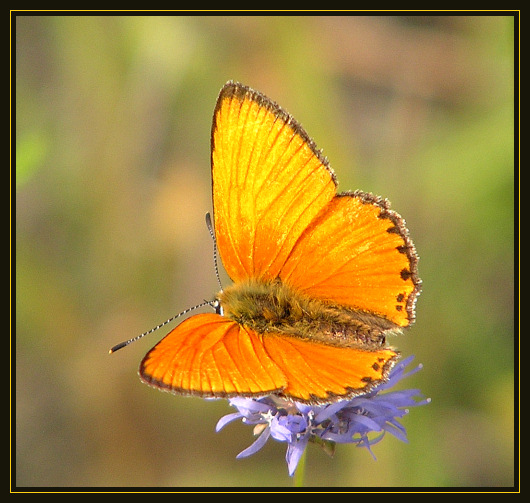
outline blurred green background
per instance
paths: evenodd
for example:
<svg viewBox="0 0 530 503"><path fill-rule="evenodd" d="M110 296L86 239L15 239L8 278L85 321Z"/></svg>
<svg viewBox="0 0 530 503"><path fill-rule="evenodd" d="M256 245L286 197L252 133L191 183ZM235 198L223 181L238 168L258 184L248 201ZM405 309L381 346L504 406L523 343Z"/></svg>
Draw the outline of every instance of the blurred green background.
<svg viewBox="0 0 530 503"><path fill-rule="evenodd" d="M216 420L232 410L225 400L211 401L163 394L140 383L136 373L141 358L168 330L164 329L115 354L107 354L111 346L155 326L177 312L211 297L217 288L212 262L212 243L204 222L205 211L211 211L210 126L217 93L228 79L238 80L270 96L298 119L328 157L338 177L340 190L361 189L387 197L405 218L421 258L419 266L424 285L417 307L417 324L391 342L425 368L401 385L420 389L433 403L413 410L403 420L409 435L408 445L390 436L374 447L376 462L365 449L340 445L333 460L314 445L309 445L306 481L309 486L413 486L426 487L513 486L514 473L514 19L506 16L134 16L94 16L29 16L16 18L16 165L15 214L16 267L15 384L14 465L17 486L173 486L291 486L285 462L285 445L270 440L265 448L250 458L235 460L235 456L253 441L251 428L236 422L215 434Z"/></svg>

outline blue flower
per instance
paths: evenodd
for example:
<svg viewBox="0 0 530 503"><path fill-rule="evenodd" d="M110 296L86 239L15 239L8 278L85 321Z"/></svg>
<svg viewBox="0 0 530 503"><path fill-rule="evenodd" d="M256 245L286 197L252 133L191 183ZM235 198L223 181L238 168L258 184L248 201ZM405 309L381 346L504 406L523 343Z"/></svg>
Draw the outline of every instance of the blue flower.
<svg viewBox="0 0 530 503"><path fill-rule="evenodd" d="M254 443L238 454L237 459L250 456L262 448L270 437L278 441L287 443L286 459L289 473L292 476L309 441L317 442L328 448L333 448L338 443L351 443L367 448L375 459L371 446L380 441L387 432L406 442L406 430L397 420L408 413L408 407L423 405L431 401L422 398L419 389L382 392L391 388L398 382L421 369L421 365L406 373L405 368L415 358L411 356L398 364L391 371L388 380L370 392L353 398L325 405L309 405L286 400L272 395L257 399L238 397L229 400L230 405L236 408L237 412L226 415L217 422L216 432L234 420L242 419L245 424L254 425L254 434L258 435ZM379 433L376 437L368 437L373 432Z"/></svg>

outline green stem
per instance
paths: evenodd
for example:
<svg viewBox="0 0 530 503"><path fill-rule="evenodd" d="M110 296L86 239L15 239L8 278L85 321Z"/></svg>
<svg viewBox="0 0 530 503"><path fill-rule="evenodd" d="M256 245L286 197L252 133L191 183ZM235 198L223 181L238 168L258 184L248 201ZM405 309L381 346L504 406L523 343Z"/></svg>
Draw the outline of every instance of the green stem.
<svg viewBox="0 0 530 503"><path fill-rule="evenodd" d="M293 487L304 487L304 480L306 461L307 451L307 447L303 453L300 459L297 467L293 477Z"/></svg>

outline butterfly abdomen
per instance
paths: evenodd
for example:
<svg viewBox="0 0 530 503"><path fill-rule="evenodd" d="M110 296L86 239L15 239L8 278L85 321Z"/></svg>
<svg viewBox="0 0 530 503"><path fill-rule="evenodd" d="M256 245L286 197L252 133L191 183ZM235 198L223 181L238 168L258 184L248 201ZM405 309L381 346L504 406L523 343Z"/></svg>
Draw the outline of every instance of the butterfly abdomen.
<svg viewBox="0 0 530 503"><path fill-rule="evenodd" d="M397 327L390 322L369 313L365 313L304 296L281 281L263 282L254 279L234 284L219 293L218 298L225 316L260 333L278 333L345 347L362 347L366 349L379 349L385 344L385 333Z"/></svg>

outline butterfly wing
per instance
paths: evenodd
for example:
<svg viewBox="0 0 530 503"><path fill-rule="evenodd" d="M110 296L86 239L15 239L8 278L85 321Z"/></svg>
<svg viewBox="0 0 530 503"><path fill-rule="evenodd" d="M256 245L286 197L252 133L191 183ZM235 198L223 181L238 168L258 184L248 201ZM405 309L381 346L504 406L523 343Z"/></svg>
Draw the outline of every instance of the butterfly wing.
<svg viewBox="0 0 530 503"><path fill-rule="evenodd" d="M266 280L280 278L306 294L332 303L383 317L397 327L407 327L414 319L414 306L420 287L417 271L417 256L401 216L390 210L386 201L360 192L337 195L334 175L326 160L297 121L275 103L256 91L237 83L229 82L221 90L215 110L212 131L212 180L215 224L218 248L225 268L234 282L250 278Z"/></svg>
<svg viewBox="0 0 530 503"><path fill-rule="evenodd" d="M296 243L310 223L335 195L336 187L334 176L327 163L300 125L275 103L259 93L240 84L229 82L221 90L215 110L212 131L212 181L214 216L218 248L227 273L236 282L249 278L268 280L276 278Z"/></svg>
<svg viewBox="0 0 530 503"><path fill-rule="evenodd" d="M139 372L142 380L151 386L178 394L196 395L204 397L259 396L275 393L303 402L326 402L364 392L384 380L397 356L396 352L386 349L370 352L354 348L341 348L273 333L259 334L241 325L215 314L206 313L193 316L176 327L147 354L141 363Z"/></svg>
<svg viewBox="0 0 530 503"><path fill-rule="evenodd" d="M284 374L273 361L265 350L260 335L217 314L206 313L190 317L179 325L149 351L141 363L139 373L142 380L152 386L179 394L188 394L206 397L219 397L261 395L282 390L287 384Z"/></svg>
<svg viewBox="0 0 530 503"><path fill-rule="evenodd" d="M366 392L386 380L389 371L400 355L389 349L383 349L376 351L368 351L353 347L339 347L327 345L311 340L277 334L268 334L262 338L264 346L271 358L284 374L287 384L281 394L299 401L313 403L327 403L341 398L350 397Z"/></svg>
<svg viewBox="0 0 530 503"><path fill-rule="evenodd" d="M387 201L362 192L338 194L306 229L292 250L280 274L281 279L311 297L318 298L336 305L345 306L370 314L380 315L399 327L407 327L414 320L414 304L420 288L420 281L417 274L417 256L402 218L390 209Z"/></svg>

